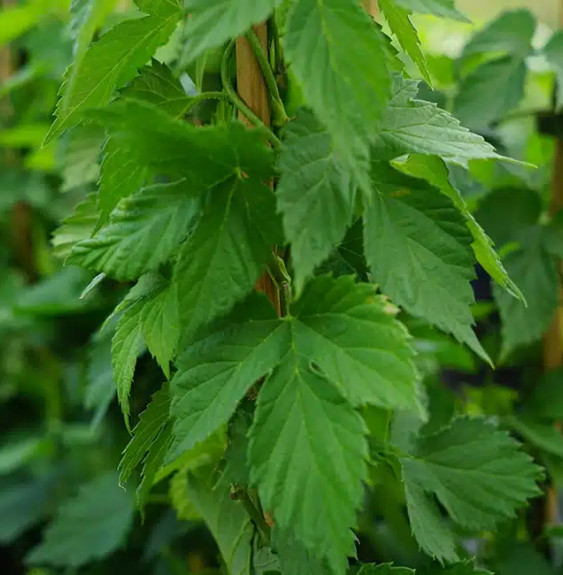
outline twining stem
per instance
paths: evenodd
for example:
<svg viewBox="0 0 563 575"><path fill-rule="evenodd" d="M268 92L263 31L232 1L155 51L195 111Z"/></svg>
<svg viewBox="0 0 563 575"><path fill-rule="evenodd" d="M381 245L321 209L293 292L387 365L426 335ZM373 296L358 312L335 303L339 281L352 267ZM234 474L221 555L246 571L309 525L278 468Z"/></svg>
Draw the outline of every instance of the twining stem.
<svg viewBox="0 0 563 575"><path fill-rule="evenodd" d="M276 126L284 126L289 120L283 102L280 95L277 83L270 65L258 38L252 29L245 35L253 51L261 70L268 89L270 93L273 117L273 124Z"/></svg>
<svg viewBox="0 0 563 575"><path fill-rule="evenodd" d="M236 44L236 40L232 40L228 46L224 54L221 67L221 77L224 89L228 97L235 107L255 126L263 129L267 131L272 145L277 148L281 146L281 142L271 130L258 116L239 96L233 87L230 79L229 66Z"/></svg>
<svg viewBox="0 0 563 575"><path fill-rule="evenodd" d="M254 503L250 497L246 489L241 489L237 491L237 498L241 501L249 515L254 522L262 538L265 545L269 545L271 537L271 529L265 519L263 514Z"/></svg>

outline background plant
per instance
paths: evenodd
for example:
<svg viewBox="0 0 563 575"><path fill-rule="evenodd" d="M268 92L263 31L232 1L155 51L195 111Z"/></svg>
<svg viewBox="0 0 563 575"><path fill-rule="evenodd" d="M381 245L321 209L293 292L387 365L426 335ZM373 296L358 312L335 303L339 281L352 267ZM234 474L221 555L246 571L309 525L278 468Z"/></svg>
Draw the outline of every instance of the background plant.
<svg viewBox="0 0 563 575"><path fill-rule="evenodd" d="M558 572L557 527L545 527L554 506L537 495L557 485L563 448L554 423L560 419L558 370L544 374L539 343L558 309L560 234L558 219L549 206L554 126L553 79L560 74L559 34L533 47L535 23L527 12L508 13L472 37L458 58L423 52L409 13L422 7L411 0L380 0L382 31L355 2L202 2L138 1L132 6L107 0L56 4L37 1L3 8L2 42L12 41L10 78L3 82L2 170L5 235L2 292L2 423L0 536L17 574L24 569L94 573L129 569L161 573L409 573ZM425 3L437 16L465 19L449 2ZM249 93L262 83L269 99L261 105ZM491 300L484 270L496 281ZM58 99L59 77L70 62ZM113 402L116 393L126 424ZM56 120L48 118L57 101ZM133 495L144 521L134 511Z"/></svg>

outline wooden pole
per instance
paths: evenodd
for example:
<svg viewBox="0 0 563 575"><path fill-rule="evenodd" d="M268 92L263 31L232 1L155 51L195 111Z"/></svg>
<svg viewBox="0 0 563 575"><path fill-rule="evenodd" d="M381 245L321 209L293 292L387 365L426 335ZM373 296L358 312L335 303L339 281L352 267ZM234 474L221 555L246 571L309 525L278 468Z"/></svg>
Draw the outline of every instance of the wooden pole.
<svg viewBox="0 0 563 575"><path fill-rule="evenodd" d="M363 0L364 6L366 10L369 14L373 16L373 18L377 19L379 15L379 10L377 2L377 0Z"/></svg>
<svg viewBox="0 0 563 575"><path fill-rule="evenodd" d="M260 68L249 43L244 37L238 37L236 44L237 82L237 90L239 95L243 100L260 118L267 126L271 126L271 115L268 90ZM256 289L266 294L275 306L276 310L280 313L280 298L277 288L269 274L265 273L257 282ZM264 51L268 52L268 28L266 23L254 26L254 31L260 42ZM250 124L243 114L239 114L239 118L248 125Z"/></svg>

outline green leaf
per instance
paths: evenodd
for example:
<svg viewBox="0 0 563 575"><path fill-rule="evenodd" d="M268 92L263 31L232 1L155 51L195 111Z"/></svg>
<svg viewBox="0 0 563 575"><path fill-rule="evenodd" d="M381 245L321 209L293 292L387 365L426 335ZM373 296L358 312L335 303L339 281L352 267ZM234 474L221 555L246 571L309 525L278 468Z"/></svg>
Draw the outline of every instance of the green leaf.
<svg viewBox="0 0 563 575"><path fill-rule="evenodd" d="M367 171L368 145L376 125L384 110L391 91L391 79L389 71L387 40L373 20L358 3L347 0L298 0L291 11L284 40L285 52L293 72L301 84L305 99L328 129L335 142L336 148L346 162L350 164L360 176Z"/></svg>
<svg viewBox="0 0 563 575"><path fill-rule="evenodd" d="M494 248L494 244L475 218L470 212L460 192L452 185L447 166L439 157L433 156L412 155L405 161L394 165L400 170L412 176L425 179L451 199L454 204L463 215L474 240L472 244L473 251L478 262L497 283L520 300L524 298L518 287L509 276Z"/></svg>
<svg viewBox="0 0 563 575"><path fill-rule="evenodd" d="M142 346L142 337L140 317L144 302L139 301L126 310L118 321L112 343L112 363L118 398L126 423L129 428L129 421L130 411L129 398L136 362Z"/></svg>
<svg viewBox="0 0 563 575"><path fill-rule="evenodd" d="M99 175L98 159L100 155L100 151L104 140L104 133L99 127L93 126L82 126L75 129L70 133L65 147L64 156L64 167L63 176L64 180L61 191L65 192L97 182Z"/></svg>
<svg viewBox="0 0 563 575"><path fill-rule="evenodd" d="M505 416L502 421L508 428L520 435L523 439L544 452L555 456L559 458L563 458L563 437L560 431L551 422L539 422L527 416Z"/></svg>
<svg viewBox="0 0 563 575"><path fill-rule="evenodd" d="M275 551L278 558L281 571L283 575L332 575L333 571L327 566L325 561L315 556L314 551L309 550L299 541L294 540L287 531L282 531L276 524L272 532L272 547Z"/></svg>
<svg viewBox="0 0 563 575"><path fill-rule="evenodd" d="M133 520L133 506L130 498L118 485L118 478L114 472L101 476L86 484L82 485L77 495L64 502L58 510L54 520L49 525L44 533L43 542L31 550L25 561L35 565L51 565L55 567L65 567L76 568L92 561L102 559L123 545Z"/></svg>
<svg viewBox="0 0 563 575"><path fill-rule="evenodd" d="M317 266L323 262L342 239L351 220L355 195L355 183L349 171L338 159L329 134L310 111L301 108L296 119L290 123L284 133L283 147L278 166L281 176L276 192L278 209L282 215L285 236L291 243L292 265L294 270L296 291L300 293L306 280L311 276Z"/></svg>
<svg viewBox="0 0 563 575"><path fill-rule="evenodd" d="M136 99L147 102L159 108L175 118L181 118L191 106L192 98L187 95L180 82L174 75L170 68L153 58L151 65L143 67L136 78L121 92L121 97Z"/></svg>
<svg viewBox="0 0 563 575"><path fill-rule="evenodd" d="M185 0L185 8L190 17L187 23L185 31L186 39L185 53L190 55L191 61L208 49L219 46L232 38L242 35L253 25L267 20L275 8L280 4L282 0Z"/></svg>
<svg viewBox="0 0 563 575"><path fill-rule="evenodd" d="M65 259L71 254L73 247L77 244L90 238L95 228L98 217L96 206L96 194L92 193L87 196L81 203L76 206L72 214L65 219L60 227L53 232L52 244L54 248L53 252L55 256L61 259Z"/></svg>
<svg viewBox="0 0 563 575"><path fill-rule="evenodd" d="M122 200L112 214L108 225L100 230L96 235L75 245L67 262L104 273L108 276L121 280L135 279L144 273L155 270L163 263L169 260L187 234L199 209L199 198L194 194L190 183L186 179L169 184L158 184L144 188L138 193Z"/></svg>
<svg viewBox="0 0 563 575"><path fill-rule="evenodd" d="M444 537L444 525L432 496L436 497L453 521L464 528L473 530L492 529L501 520L514 517L517 509L525 504L526 500L540 493L536 483L542 476L540 468L533 464L531 458L519 449L520 445L505 432L500 431L484 420L461 418L434 434L420 437L412 457L401 459L409 516L414 534L424 551L440 560L455 561L457 556L451 536Z"/></svg>
<svg viewBox="0 0 563 575"><path fill-rule="evenodd" d="M328 558L330 565L335 573L345 573L347 566L346 556L354 554L354 536L351 530L356 522L355 514L361 502L367 471L365 460L368 452L363 421L336 389L312 365L306 356L290 351L266 381L259 394L249 450L251 465L251 480L257 484L262 502L266 509L274 511L274 519L284 529L290 529L297 539L320 555ZM308 512L304 514L299 502L306 502Z"/></svg>
<svg viewBox="0 0 563 575"><path fill-rule="evenodd" d="M252 541L254 534L254 527L248 514L242 506L231 498L230 484L222 477L215 483L211 469L206 469L189 476L188 495L196 508L205 521L217 543L229 575L251 575Z"/></svg>
<svg viewBox="0 0 563 575"><path fill-rule="evenodd" d="M490 361L472 330L473 320L470 305L475 301L470 283L474 277L473 260L471 249L472 239L463 217L451 201L425 182L401 174L384 163L374 162L372 173L374 192L374 197L366 201L364 240L366 257L372 271L374 281L380 283L384 293L388 294L396 304L403 306L409 313L426 319L448 333L452 333L459 341L466 344L485 360Z"/></svg>
<svg viewBox="0 0 563 575"><path fill-rule="evenodd" d="M98 198L98 205L100 213L97 225L98 229L108 221L110 215L121 199L131 196L141 188L147 177L147 168L131 158L126 149L122 148L114 139L109 138L104 145L100 174Z"/></svg>
<svg viewBox="0 0 563 575"><path fill-rule="evenodd" d="M0 48L15 40L38 24L44 15L48 6L48 0L31 0L24 4L18 4L11 6L5 6L0 12Z"/></svg>
<svg viewBox="0 0 563 575"><path fill-rule="evenodd" d="M523 97L527 71L526 64L524 58L517 56L505 56L505 57L484 63L468 75L458 84L458 91L454 103L454 114L462 122L474 128L483 128L502 118L520 103Z"/></svg>
<svg viewBox="0 0 563 575"><path fill-rule="evenodd" d="M555 421L563 418L563 369L556 369L545 373L536 383L533 388L531 395L526 401L526 409L533 417L542 420Z"/></svg>
<svg viewBox="0 0 563 575"><path fill-rule="evenodd" d="M149 60L159 46L165 43L170 37L182 15L177 3L166 0L155 0L151 2L153 15L121 22L106 33L67 71L61 90L61 96L57 107L56 118L46 138L47 142L59 136L64 130L78 124L85 110L103 106L108 103L116 90L124 85L137 74L137 70Z"/></svg>
<svg viewBox="0 0 563 575"><path fill-rule="evenodd" d="M465 15L458 11L454 4L454 0L396 0L397 4L408 10L425 14L429 14L445 18L448 18L465 22L469 21Z"/></svg>
<svg viewBox="0 0 563 575"><path fill-rule="evenodd" d="M72 38L75 40L74 53L74 61L81 59L87 50L95 35L104 23L107 17L116 6L118 0L72 0L70 10L72 17L70 25Z"/></svg>
<svg viewBox="0 0 563 575"><path fill-rule="evenodd" d="M379 0L379 7L382 11L391 30L394 34L402 47L416 65L426 82L431 86L432 82L426 65L426 61L421 49L420 42L416 29L410 19L410 11L400 6L400 2L396 0Z"/></svg>
<svg viewBox="0 0 563 575"><path fill-rule="evenodd" d="M548 62L555 74L557 89L557 108L560 109L563 104L563 31L560 30L555 32L549 41L543 49L543 52Z"/></svg>
<svg viewBox="0 0 563 575"><path fill-rule="evenodd" d="M208 201L196 230L182 246L174 271L174 281L178 286L180 318L184 335L189 338L198 328L219 316L229 312L232 306L249 294L272 256L271 247L282 239L275 211L275 196L261 180L234 176L210 190Z"/></svg>
<svg viewBox="0 0 563 575"><path fill-rule="evenodd" d="M506 356L519 346L531 344L538 340L544 335L553 319L558 303L559 276L557 260L545 250L541 227L529 229L520 249L507 255L503 261L509 274L520 287L527 303L527 308L520 302L494 286L493 295L499 309L502 325L502 358Z"/></svg>
<svg viewBox="0 0 563 575"><path fill-rule="evenodd" d="M139 421L133 430L131 439L125 449L118 468L119 472L119 485L125 486L134 470L144 461L148 453L158 437L161 434L169 419L170 397L168 389L165 385L164 387L154 394L151 401L145 410L141 413Z"/></svg>
<svg viewBox="0 0 563 575"><path fill-rule="evenodd" d="M171 382L173 399L171 413L174 419L174 438L170 454L176 456L202 441L228 420L248 389L262 376L275 366L279 360L280 350L288 348L287 335L277 319L273 310L265 298L253 296L235 312L225 331L220 330L192 343L179 358L177 364L178 372Z"/></svg>
<svg viewBox="0 0 563 575"><path fill-rule="evenodd" d="M485 27L474 35L464 48L462 56L492 52L498 52L508 54L517 55L523 58L530 54L532 48L531 44L536 28L536 23L534 17L530 11L525 9L516 10L503 12Z"/></svg>
<svg viewBox="0 0 563 575"><path fill-rule="evenodd" d="M472 159L500 158L492 146L481 137L460 125L459 121L447 112L439 108L435 104L416 99L418 89L416 81L408 80L395 76L394 94L380 120L372 149L372 155L380 160L390 160L402 155L414 153L439 156L446 160L462 162Z"/></svg>
<svg viewBox="0 0 563 575"><path fill-rule="evenodd" d="M446 566L439 566L435 565L420 569L417 569L417 574L420 575L495 575L491 572L486 570L475 568L472 561L466 561L464 562Z"/></svg>
<svg viewBox="0 0 563 575"><path fill-rule="evenodd" d="M408 332L394 317L398 310L383 297L377 295L375 286L363 283L355 283L352 275L334 279L329 276L321 276L311 281L300 299L292 308L292 332L293 344L300 354L316 364L328 378L351 403L356 406L371 404L390 409L416 409L418 405L415 386L416 374L412 363L413 353L408 344L409 338Z"/></svg>
<svg viewBox="0 0 563 575"><path fill-rule="evenodd" d="M274 156L272 150L266 145L267 135L263 130L247 129L239 122L235 122L199 127L172 117L167 113L148 103L135 100L123 100L91 113L90 116L106 128L119 147L140 165L151 168L155 173L188 178L193 189L207 189L222 182L230 176L243 173L267 180L272 174Z"/></svg>

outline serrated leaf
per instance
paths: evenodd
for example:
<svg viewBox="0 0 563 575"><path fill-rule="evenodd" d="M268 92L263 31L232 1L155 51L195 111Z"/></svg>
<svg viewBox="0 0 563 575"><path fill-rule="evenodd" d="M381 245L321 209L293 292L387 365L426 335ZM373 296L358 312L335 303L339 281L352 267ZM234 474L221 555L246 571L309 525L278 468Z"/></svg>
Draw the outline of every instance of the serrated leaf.
<svg viewBox="0 0 563 575"><path fill-rule="evenodd" d="M122 97L141 100L156 106L176 118L181 118L191 105L192 98L187 95L180 82L174 75L168 66L153 58L151 65L143 67L132 83L120 92Z"/></svg>
<svg viewBox="0 0 563 575"><path fill-rule="evenodd" d="M91 561L102 559L123 545L133 520L133 507L130 497L119 488L117 475L112 473L101 476L82 486L77 495L64 502L58 510L54 520L49 525L44 533L43 543L32 549L25 561L34 565L51 565L57 567L77 568Z"/></svg>
<svg viewBox="0 0 563 575"><path fill-rule="evenodd" d="M70 8L71 18L70 27L71 35L74 40L74 62L78 61L85 53L96 33L100 29L104 23L106 18L116 6L118 0L72 0Z"/></svg>
<svg viewBox="0 0 563 575"><path fill-rule="evenodd" d="M560 109L563 104L563 31L556 31L552 36L549 41L543 49L543 53L555 74L557 89L557 108Z"/></svg>
<svg viewBox="0 0 563 575"><path fill-rule="evenodd" d="M409 515L414 534L424 551L440 560L455 561L457 554L452 545L448 545L443 533L444 525L440 525L438 512L430 494L434 494L453 521L464 528L474 530L491 529L501 520L514 517L517 509L529 499L540 493L536 483L542 476L540 468L533 464L531 458L519 449L520 445L505 432L500 431L482 419L459 418L447 427L432 435L420 437L412 457L401 459ZM417 494L413 505L413 498L408 495L411 491Z"/></svg>
<svg viewBox="0 0 563 575"><path fill-rule="evenodd" d="M100 230L96 235L75 245L67 262L104 273L108 276L121 280L135 279L144 273L156 270L159 265L169 260L187 234L199 209L199 197L194 193L190 183L184 179L170 184L159 184L145 187L138 193L122 200L112 214L108 225Z"/></svg>
<svg viewBox="0 0 563 575"><path fill-rule="evenodd" d="M174 437L171 453L174 457L204 440L229 418L248 389L263 375L275 366L279 359L279 349L287 347L287 337L268 301L253 296L248 301L248 307L241 305L241 309L245 309L251 313L230 324L226 331L219 331L192 343L177 361L178 372L171 382L173 399L171 410L174 421Z"/></svg>
<svg viewBox="0 0 563 575"><path fill-rule="evenodd" d="M352 276L344 276L335 280L326 275L312 280L300 299L292 308L292 336L295 346L303 356L318 364L325 375L354 406L370 404L386 408L417 409L417 402L415 386L416 374L412 363L413 353L408 344L409 333L394 317L397 311L384 297L376 295L375 287L364 283L356 284Z"/></svg>
<svg viewBox="0 0 563 575"><path fill-rule="evenodd" d="M187 23L185 31L187 40L185 49L185 53L190 55L191 61L208 49L219 46L232 38L242 35L253 25L267 20L275 8L280 4L282 0L185 0L185 8L190 17Z"/></svg>
<svg viewBox="0 0 563 575"><path fill-rule="evenodd" d="M229 575L251 575L252 541L254 534L254 528L249 516L243 507L232 499L229 483L222 477L215 483L213 479L212 469L208 469L189 476L188 495L200 514L204 519L218 545Z"/></svg>
<svg viewBox="0 0 563 575"><path fill-rule="evenodd" d="M408 10L410 10L424 14L429 14L445 18L449 18L465 22L469 22L468 18L457 9L454 4L454 0L397 0L397 4Z"/></svg>
<svg viewBox="0 0 563 575"><path fill-rule="evenodd" d="M523 97L527 71L526 64L524 58L510 55L505 57L484 63L461 80L458 86L458 91L454 101L454 114L461 122L474 128L483 128L502 118L520 103Z"/></svg>
<svg viewBox="0 0 563 575"><path fill-rule="evenodd" d="M99 169L98 160L104 139L104 133L99 127L93 126L81 126L73 130L69 135L66 145L64 155L64 167L63 176L64 180L61 191L66 192L75 188L88 185L97 181L99 177Z"/></svg>
<svg viewBox="0 0 563 575"><path fill-rule="evenodd" d="M282 531L278 526L274 526L272 533L272 547L275 551L279 561L279 565L282 575L330 575L334 572L326 565L326 561L315 556L314 551L309 550L300 542L292 538L287 531Z"/></svg>
<svg viewBox="0 0 563 575"><path fill-rule="evenodd" d="M431 87L432 83L426 64L425 57L421 49L420 40L416 29L410 19L410 12L401 6L399 1L395 0L379 0L379 7L382 11L391 30L394 34L402 47L416 65L423 77Z"/></svg>
<svg viewBox="0 0 563 575"><path fill-rule="evenodd" d="M343 159L352 166L360 177L367 171L368 142L391 94L391 80L388 64L389 54L385 37L373 20L358 3L345 0L298 0L294 5L289 17L284 43L285 53L294 73L301 85L306 100L320 119L328 128Z"/></svg>
<svg viewBox="0 0 563 575"><path fill-rule="evenodd" d="M251 480L257 484L262 503L267 510L274 510L274 519L284 529L290 529L306 546L327 559L333 573L344 574L348 565L346 557L354 553L354 536L351 530L356 522L355 515L363 495L363 482L367 476L366 459L368 452L363 421L332 385L312 367L308 358L294 351L290 351L263 385L259 393L249 449L251 468Z"/></svg>
<svg viewBox="0 0 563 575"><path fill-rule="evenodd" d="M350 222L354 204L356 186L349 170L339 161L328 132L309 110L301 109L295 120L290 123L284 133L283 147L278 166L281 176L276 192L278 209L282 215L285 236L291 243L292 262L297 293L301 292L305 282L312 274L316 266L322 263L342 239Z"/></svg>
<svg viewBox="0 0 563 575"><path fill-rule="evenodd" d="M192 521L199 518L199 514L189 496L188 490L189 484L188 472L184 469L181 469L174 474L170 481L169 493L172 506L176 512L177 519L188 521Z"/></svg>
<svg viewBox="0 0 563 575"><path fill-rule="evenodd" d="M126 149L122 148L114 139L110 138L106 142L103 149L103 157L100 168L100 174L98 198L98 205L100 212L97 228L102 227L108 220L112 211L118 204L121 199L131 196L141 188L147 177L147 168L130 157Z"/></svg>
<svg viewBox="0 0 563 575"><path fill-rule="evenodd" d="M519 299L523 299L523 295L518 287L509 276L499 256L494 248L494 244L475 218L470 212L464 199L459 191L452 185L447 166L439 157L433 156L411 155L406 161L397 164L397 168L412 176L425 179L451 199L454 204L463 215L474 240L472 244L473 251L478 262L497 283Z"/></svg>
<svg viewBox="0 0 563 575"><path fill-rule="evenodd" d="M96 194L91 193L81 203L77 205L72 214L64 220L61 226L53 232L52 244L54 248L54 255L59 258L65 259L70 255L72 250L75 245L90 238L95 228L98 217L96 206Z"/></svg>
<svg viewBox="0 0 563 575"><path fill-rule="evenodd" d="M240 122L229 122L224 124L199 127L172 117L153 105L137 100L123 100L91 113L92 118L105 127L118 146L140 165L151 168L155 173L188 178L193 188L208 189L236 173L243 173L267 179L272 175L274 156L272 150L266 145L267 135L265 131L256 129L246 129Z"/></svg>
<svg viewBox="0 0 563 575"><path fill-rule="evenodd" d="M309 283L302 296L285 319L277 319L266 298L251 298L216 326L208 328L200 340L191 344L178 363L178 373L173 380L174 455L202 440L229 419L248 388L273 369L273 375L259 388L258 403L262 411L251 433L250 459L254 470L251 476L257 484L268 510L272 510L277 525L291 530L297 540L309 550L328 560L334 573L342 573L346 563L346 555L353 552L351 528L361 489L365 443L363 423L351 404L375 403L402 407L416 405L415 375L405 329L393 318L396 309L376 293L375 285L355 283L352 277L319 277ZM333 511L334 495L333 490L339 491L340 505ZM303 499L310 505L310 513L300 514Z"/></svg>
<svg viewBox="0 0 563 575"><path fill-rule="evenodd" d="M423 181L405 176L390 168L388 164L374 162L372 173L374 196L366 201L364 220L364 241L366 257L372 271L374 281L381 284L383 292L389 295L395 303L404 307L409 313L426 319L466 344L485 360L490 361L472 329L474 321L469 307L475 300L470 283L474 276L473 259L470 246L472 239L464 219L452 202L437 190Z"/></svg>
<svg viewBox="0 0 563 575"><path fill-rule="evenodd" d="M118 468L119 472L119 482L121 486L126 485L132 473L145 459L147 454L159 435L161 434L169 419L170 397L168 389L165 386L153 395L151 401L145 410L140 415L139 421L133 430L131 439L125 449Z"/></svg>
<svg viewBox="0 0 563 575"><path fill-rule="evenodd" d="M61 90L61 97L57 106L56 119L46 137L47 142L59 136L64 130L77 124L86 110L108 104L116 89L121 87L136 75L138 69L148 61L159 46L166 42L183 14L176 4L167 0L155 0L151 3L154 8L153 15L124 21L116 25L87 50L83 57L77 60L73 66L68 69ZM157 14L157 7L162 7L162 12Z"/></svg>
<svg viewBox="0 0 563 575"><path fill-rule="evenodd" d="M112 340L112 361L114 377L117 389L117 394L126 424L129 428L129 421L130 411L129 398L136 362L143 343L141 330L140 315L144 303L141 301L134 304L124 312L117 324L115 333Z"/></svg>
<svg viewBox="0 0 563 575"><path fill-rule="evenodd" d="M275 366L292 344L317 364L352 403L358 405L369 403L387 407L416 408L415 375L407 331L393 318L395 310L384 298L375 295L375 287L368 284L356 284L350 276L334 280L326 276L311 281L293 310L294 316L291 322L276 319L270 305L253 297L236 309L227 327L220 325L189 346L178 362L178 374L171 380L174 398L172 412L175 417L173 453L188 449L206 437L229 418L250 386Z"/></svg>
<svg viewBox="0 0 563 575"><path fill-rule="evenodd" d="M502 12L498 17L476 33L465 46L463 52L463 57L473 54L492 52L502 52L523 57L528 56L532 49L531 43L535 32L536 24L534 17L530 11L525 9Z"/></svg>
<svg viewBox="0 0 563 575"><path fill-rule="evenodd" d="M395 76L394 94L379 122L371 154L380 160L390 160L402 155L414 153L439 156L446 160L461 162L473 159L501 158L492 147L480 136L471 132L460 124L458 120L447 112L439 108L435 104L416 99L418 89L417 82Z"/></svg>
<svg viewBox="0 0 563 575"><path fill-rule="evenodd" d="M271 190L263 184L261 180L233 176L211 190L200 221L194 232L182 246L174 271L174 281L178 286L178 296L180 319L184 336L189 337L199 328L219 316L229 312L233 305L244 298L253 288L271 257L271 247L282 239L275 211L275 197Z"/></svg>
<svg viewBox="0 0 563 575"><path fill-rule="evenodd" d="M503 261L509 274L520 287L527 303L527 307L494 286L493 294L501 315L502 350L501 355L505 357L519 346L530 344L540 339L546 332L555 314L558 304L559 275L557 260L546 251L542 238L542 230L538 228L531 228L523 242L522 249L508 254Z"/></svg>

